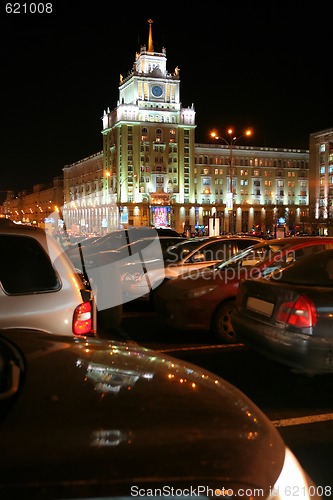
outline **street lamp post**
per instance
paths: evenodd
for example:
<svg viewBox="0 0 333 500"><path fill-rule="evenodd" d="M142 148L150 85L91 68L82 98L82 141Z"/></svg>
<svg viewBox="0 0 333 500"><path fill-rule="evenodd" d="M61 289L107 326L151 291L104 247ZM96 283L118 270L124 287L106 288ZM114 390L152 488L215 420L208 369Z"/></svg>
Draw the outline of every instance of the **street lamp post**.
<svg viewBox="0 0 333 500"><path fill-rule="evenodd" d="M236 137L232 128L227 129L228 138L220 136L215 132L211 132L211 137L216 140L221 140L227 144L229 148L229 191L227 195L228 199L227 207L229 211L229 232L234 233L234 203L233 180L233 147L239 139L243 137L247 137L251 135L252 131L248 129L242 134Z"/></svg>
<svg viewBox="0 0 333 500"><path fill-rule="evenodd" d="M124 180L119 180L115 174L110 172L111 171L107 170L105 176L106 174L106 190L107 194L110 194L110 189L112 190L112 194L116 194L116 202L119 203L121 202L121 190L123 183L124 183L129 179L136 179L137 175L135 174L127 176ZM109 198L107 198L108 200L109 202Z"/></svg>
<svg viewBox="0 0 333 500"><path fill-rule="evenodd" d="M129 174L126 178L122 179L118 179L116 175L108 170L106 173L107 185L107 205L113 204L115 206L117 213L118 225L122 218L121 210L122 194L122 187L125 182L129 180L133 182L137 178L137 174ZM124 220L122 221L126 224L129 223ZM111 204L110 196L113 199ZM124 213L127 212L126 206Z"/></svg>
<svg viewBox="0 0 333 500"><path fill-rule="evenodd" d="M122 186L128 179L132 179L132 180L137 178L137 176L136 174L132 174L128 176L122 180L120 180L113 174L108 174L112 176L111 177L113 186L111 190L116 191L117 197L117 203L121 203L121 192ZM119 190L119 194L118 192Z"/></svg>

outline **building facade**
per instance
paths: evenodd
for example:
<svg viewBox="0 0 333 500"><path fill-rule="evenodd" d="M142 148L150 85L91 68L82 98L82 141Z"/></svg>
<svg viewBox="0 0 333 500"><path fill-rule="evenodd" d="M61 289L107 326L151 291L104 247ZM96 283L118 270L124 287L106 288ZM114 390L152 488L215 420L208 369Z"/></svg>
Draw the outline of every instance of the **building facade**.
<svg viewBox="0 0 333 500"><path fill-rule="evenodd" d="M125 78L120 74L117 108L104 111L102 119L102 150L63 168L62 204L53 202L47 206L62 206L61 215L67 229L77 234L88 233L101 234L125 226L171 226L179 232L202 230L208 231L213 220L215 233L256 231L261 232L273 232L279 225L292 232L325 232L328 225L333 185L331 144L333 129L310 135L310 150L258 147L240 145L246 138L235 144L234 140L202 144L195 143L196 116L194 106L183 108L180 99L180 71L177 66L171 74L167 69L166 49L155 51L153 43L152 23L149 19L148 44L136 53L132 69ZM42 206L36 199L35 186L33 193L22 193L17 198L9 193L2 209L3 214L12 218L23 216L21 220L30 222L31 204ZM34 219L38 224L44 212L40 211ZM25 206L20 210L17 199ZM44 196L51 199L48 191ZM59 192L55 194L58 203ZM27 196L27 202L21 201Z"/></svg>
<svg viewBox="0 0 333 500"><path fill-rule="evenodd" d="M220 232L251 231L256 225L262 231L272 230L278 220L286 219L290 227L298 226L307 209L308 201L308 151L246 147L217 144L195 144L195 113L194 106L183 108L180 101L180 72L177 66L172 74L167 71L166 49L156 53L153 46L152 23L149 19L148 49L144 45L136 55L133 67L125 79L120 75L118 106L113 110L105 111L102 119L103 153L64 168L64 214L67 227L78 228L78 221L83 229L88 224L89 230L109 231L120 225L135 225L172 226L179 232L208 228L210 218L217 220ZM233 198L232 215L228 201L231 192Z"/></svg>
<svg viewBox="0 0 333 500"><path fill-rule="evenodd" d="M310 134L309 193L309 216L311 220L316 220L320 234L333 234L333 128Z"/></svg>
<svg viewBox="0 0 333 500"><path fill-rule="evenodd" d="M53 230L58 228L62 223L62 214L61 212L64 198L63 193L63 187L64 183L62 177L57 177L47 184L38 184L34 185L31 191L22 191L17 194L13 191L7 191L6 198L1 206L0 215L10 219L18 223L22 223L44 227L48 227Z"/></svg>

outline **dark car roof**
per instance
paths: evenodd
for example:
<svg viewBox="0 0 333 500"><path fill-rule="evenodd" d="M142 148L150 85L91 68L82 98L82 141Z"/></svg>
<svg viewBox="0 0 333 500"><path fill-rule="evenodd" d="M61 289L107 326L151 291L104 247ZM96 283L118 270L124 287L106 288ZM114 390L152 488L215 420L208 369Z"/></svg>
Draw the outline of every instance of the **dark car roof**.
<svg viewBox="0 0 333 500"><path fill-rule="evenodd" d="M222 267L228 266L229 262L241 258L241 255L255 251L258 249L266 247L271 248L277 248L275 249L283 248L284 251L286 251L290 248L294 248L300 246L305 246L314 242L319 245L324 242L333 244L333 237L306 236L304 237L291 237L279 238L267 240L263 240L250 248L246 249L233 257L224 263L221 264L221 268Z"/></svg>
<svg viewBox="0 0 333 500"><path fill-rule="evenodd" d="M46 232L44 230L36 226L32 226L24 224L17 224L7 219L0 218L0 229L6 231L7 229L11 231L23 231L28 232L39 231L39 232L43 231Z"/></svg>
<svg viewBox="0 0 333 500"><path fill-rule="evenodd" d="M97 252L97 254L102 253L106 255L109 255L112 260L119 260L137 254L138 259L142 262L149 253L155 253L155 257L162 259L166 254L168 248L187 240L186 238L178 235L178 236L162 235L164 236L155 236L143 238L133 241L114 250ZM144 256L140 254L144 249L146 251ZM89 256L95 255L94 253Z"/></svg>
<svg viewBox="0 0 333 500"><path fill-rule="evenodd" d="M156 230L158 235L161 236L180 236L180 234L175 230L171 228L163 227L155 227L154 229Z"/></svg>
<svg viewBox="0 0 333 500"><path fill-rule="evenodd" d="M122 246L144 238L160 236L169 236L180 237L180 234L170 228L154 228L146 226L134 226L124 229L118 229L110 232L100 237L91 239L87 239L81 242L82 246L86 246L92 252L96 252L102 250L115 250ZM78 246L74 244L68 251L69 254L73 253Z"/></svg>
<svg viewBox="0 0 333 500"><path fill-rule="evenodd" d="M195 251L205 247L205 245L209 245L210 243L218 241L222 242L245 241L250 241L254 245L262 241L262 240L256 237L250 236L228 235L223 235L219 236L213 236L197 237L185 240L178 243L169 249L172 254L171 260L174 261L175 254L180 257L178 258L185 257Z"/></svg>
<svg viewBox="0 0 333 500"><path fill-rule="evenodd" d="M249 398L225 380L198 367L136 345L80 339L73 341L67 338L13 330L9 333L1 332L0 338L6 339L7 347L13 342L26 356L21 369L27 363L23 386L6 414L2 413L0 430L1 448L0 466L2 473L1 494L13 485L19 499L19 490L31 493L38 487L59 488L56 494L36 498L69 498L65 493L79 483L80 488L97 485L101 498L107 492L128 494L129 489L139 478L140 488L150 483L157 485L201 484L209 478L209 486L240 487L250 484L268 490L281 472L285 455L285 447L281 437L269 420Z"/></svg>

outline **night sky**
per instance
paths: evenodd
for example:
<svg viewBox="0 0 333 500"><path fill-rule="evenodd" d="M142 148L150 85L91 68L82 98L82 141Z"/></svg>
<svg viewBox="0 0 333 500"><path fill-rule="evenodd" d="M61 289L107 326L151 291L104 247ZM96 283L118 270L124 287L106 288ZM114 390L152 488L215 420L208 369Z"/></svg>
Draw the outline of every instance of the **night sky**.
<svg viewBox="0 0 333 500"><path fill-rule="evenodd" d="M254 130L253 137L246 143L255 146L280 147L308 149L310 134L333 126L330 71L332 61L328 11L305 11L304 1L228 2L201 2L199 8L192 2L171 2L164 10L156 5L151 9L98 0L92 3L56 0L52 4L53 14L6 14L3 6L1 17L1 58L2 102L0 191L31 189L33 184L47 182L60 175L64 166L102 150L101 119L104 109L113 109L117 104L120 72L125 76L133 67L136 51L148 41L148 18L153 19L153 38L155 51L166 48L168 72L173 73L176 66L180 68L182 107L194 105L196 112L196 143L209 143L209 131L215 127L223 136L232 124L239 135L250 125Z"/></svg>

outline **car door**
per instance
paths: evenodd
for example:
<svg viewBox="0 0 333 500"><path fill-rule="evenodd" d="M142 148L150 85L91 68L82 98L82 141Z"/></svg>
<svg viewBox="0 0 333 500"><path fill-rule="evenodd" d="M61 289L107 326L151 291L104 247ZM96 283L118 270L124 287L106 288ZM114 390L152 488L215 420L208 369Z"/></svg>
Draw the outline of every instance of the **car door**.
<svg viewBox="0 0 333 500"><path fill-rule="evenodd" d="M239 239L222 239L209 242L206 243L185 259L184 263L190 270L196 270L204 267L213 266L216 264L226 261L234 255L240 250L242 250L258 242L258 240L256 240L237 238Z"/></svg>

